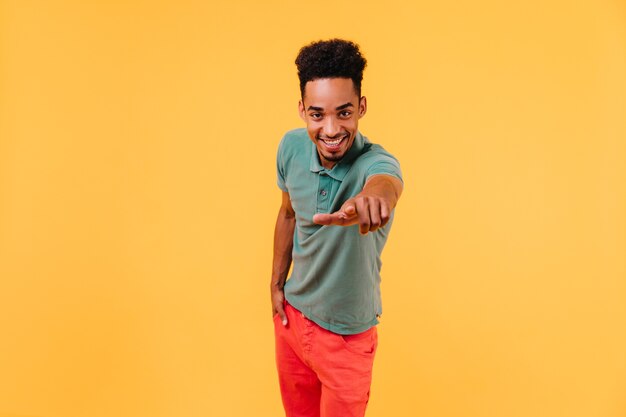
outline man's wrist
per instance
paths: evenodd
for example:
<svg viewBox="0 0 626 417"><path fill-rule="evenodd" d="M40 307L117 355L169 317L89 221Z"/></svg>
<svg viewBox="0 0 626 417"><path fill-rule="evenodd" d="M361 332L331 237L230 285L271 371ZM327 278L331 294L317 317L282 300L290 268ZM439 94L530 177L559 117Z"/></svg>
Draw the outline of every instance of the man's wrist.
<svg viewBox="0 0 626 417"><path fill-rule="evenodd" d="M281 292L283 288L285 283L285 280L278 279L272 278L272 279L270 283L270 289L273 291L280 290Z"/></svg>

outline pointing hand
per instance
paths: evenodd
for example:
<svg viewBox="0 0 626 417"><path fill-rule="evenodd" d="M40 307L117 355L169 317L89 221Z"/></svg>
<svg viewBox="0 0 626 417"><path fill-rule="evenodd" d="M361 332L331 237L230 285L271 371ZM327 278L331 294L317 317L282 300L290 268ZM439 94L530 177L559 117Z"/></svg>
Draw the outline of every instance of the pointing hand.
<svg viewBox="0 0 626 417"><path fill-rule="evenodd" d="M340 210L333 213L325 214L320 213L313 216L313 222L317 224L324 225L350 226L355 224L359 224L359 232L364 235L386 225L390 217L389 205L385 199L378 196L369 195L362 193L344 202Z"/></svg>

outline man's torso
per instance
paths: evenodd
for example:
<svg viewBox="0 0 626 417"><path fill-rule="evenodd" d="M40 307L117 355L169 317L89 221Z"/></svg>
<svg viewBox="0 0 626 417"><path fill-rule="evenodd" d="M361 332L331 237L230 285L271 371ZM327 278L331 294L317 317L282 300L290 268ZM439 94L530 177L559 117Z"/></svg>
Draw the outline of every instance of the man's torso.
<svg viewBox="0 0 626 417"><path fill-rule="evenodd" d="M386 174L402 179L398 161L380 146L370 142L358 132L352 146L341 161L330 170L323 167L320 163L315 146L309 138L306 129L296 129L287 133L280 144L277 158L278 184L282 190L288 192L296 215L296 227L294 232L293 269L284 289L287 300L310 319L328 330L342 334L359 333L378 323L377 317L382 314L380 287L381 254L393 221L393 211L390 220L384 227L365 235L359 233L358 226L323 226L313 223L312 218L315 213L331 213L339 210L345 201L361 192L366 181L371 175Z"/></svg>

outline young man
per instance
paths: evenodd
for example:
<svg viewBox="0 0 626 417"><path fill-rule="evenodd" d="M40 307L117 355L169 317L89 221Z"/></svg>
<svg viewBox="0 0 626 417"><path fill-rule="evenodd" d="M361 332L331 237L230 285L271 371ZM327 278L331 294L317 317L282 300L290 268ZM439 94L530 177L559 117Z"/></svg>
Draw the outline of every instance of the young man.
<svg viewBox="0 0 626 417"><path fill-rule="evenodd" d="M363 417L369 397L374 357L378 342L376 325L382 312L380 293L380 256L391 227L394 209L402 191L403 182L398 161L380 146L369 142L358 130L358 121L367 111L366 97L361 96L361 83L366 61L355 43L339 39L312 43L302 48L296 58L301 92L299 112L307 127L289 131L280 142L277 159L278 184L282 191L282 202L275 227L271 296L275 330L276 358L282 398L287 417ZM293 260L292 276L286 278Z"/></svg>

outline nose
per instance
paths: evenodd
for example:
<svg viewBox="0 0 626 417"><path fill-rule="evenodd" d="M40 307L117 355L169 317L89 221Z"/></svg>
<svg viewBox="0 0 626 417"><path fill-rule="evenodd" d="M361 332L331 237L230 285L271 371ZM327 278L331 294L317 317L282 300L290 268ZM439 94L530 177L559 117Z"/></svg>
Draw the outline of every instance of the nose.
<svg viewBox="0 0 626 417"><path fill-rule="evenodd" d="M336 120L332 117L328 117L323 127L323 131L324 135L330 138L333 138L340 133L340 129L339 125Z"/></svg>

